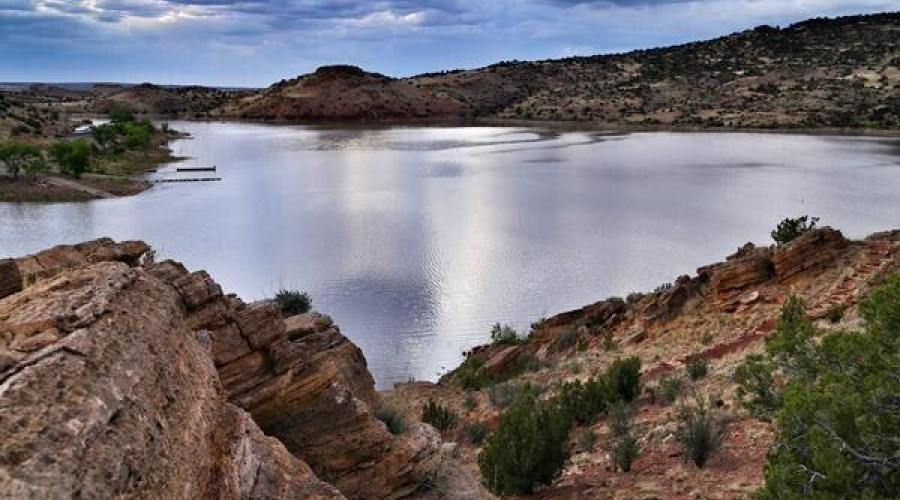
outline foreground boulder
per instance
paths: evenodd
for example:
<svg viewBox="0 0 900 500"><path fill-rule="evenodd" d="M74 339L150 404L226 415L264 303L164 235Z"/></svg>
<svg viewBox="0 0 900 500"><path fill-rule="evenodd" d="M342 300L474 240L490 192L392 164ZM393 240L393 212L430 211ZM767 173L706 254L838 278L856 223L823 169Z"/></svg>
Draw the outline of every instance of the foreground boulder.
<svg viewBox="0 0 900 500"><path fill-rule="evenodd" d="M101 262L63 271L0 302L0 356L6 360L0 370L0 499L108 498L343 499L335 489L318 480L305 464L291 455L278 440L266 437L247 413L227 402L207 347L187 326L185 305L172 288L148 273L123 262Z"/></svg>
<svg viewBox="0 0 900 500"><path fill-rule="evenodd" d="M228 294L205 272L190 272L177 262L144 263L149 247L139 242L118 244L106 239L65 247L6 262L6 275L16 277L13 293L0 301L0 490L0 498L298 499L401 498L415 491L432 468L440 449L439 437L431 427L417 423L396 437L374 416L380 400L361 351L325 316L315 313L284 319L273 301L246 303Z"/></svg>

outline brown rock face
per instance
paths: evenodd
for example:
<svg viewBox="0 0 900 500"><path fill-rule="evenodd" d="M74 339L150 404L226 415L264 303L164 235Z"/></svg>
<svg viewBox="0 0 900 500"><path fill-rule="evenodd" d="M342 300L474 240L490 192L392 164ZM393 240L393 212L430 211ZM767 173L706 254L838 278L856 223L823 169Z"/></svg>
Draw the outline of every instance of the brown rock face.
<svg viewBox="0 0 900 500"><path fill-rule="evenodd" d="M175 499L341 499L340 493L315 478L310 469L273 438L266 438L248 414L227 402L207 346L198 341L186 322L186 304L178 293L151 273L123 262L78 263L93 259L72 246L31 258L55 275L0 301L0 472L0 499L110 498Z"/></svg>
<svg viewBox="0 0 900 500"><path fill-rule="evenodd" d="M140 260L150 249L149 245L139 241L130 241L117 243L107 237L74 245L62 245L25 257L15 260L23 283L25 287L39 280L54 276L64 271L91 263L109 261L123 262L129 265L137 265Z"/></svg>
<svg viewBox="0 0 900 500"><path fill-rule="evenodd" d="M711 276L711 284L715 301L722 307L726 309L736 307L741 295L750 287L764 283L770 280L775 273L771 250L767 248L756 248L751 244L747 244L736 253L728 258L726 262L699 269L698 273L702 276L707 275Z"/></svg>
<svg viewBox="0 0 900 500"><path fill-rule="evenodd" d="M415 425L402 435L394 437L374 415L379 399L362 353L327 317L313 313L283 319L277 306L271 300L247 304L233 296L223 296L206 273L189 273L176 263L164 262L148 266L148 272L173 285L191 311L186 320L193 331L209 335L212 355L224 390L230 402L250 412L263 431L281 441L289 451L310 465L320 477L332 483L349 498L360 499L398 498L413 492L441 446L437 435L429 426Z"/></svg>
<svg viewBox="0 0 900 500"><path fill-rule="evenodd" d="M849 244L840 231L835 230L829 227L825 227L808 232L776 250L774 256L775 273L780 281L788 281L806 272L815 272L831 265L843 252Z"/></svg>
<svg viewBox="0 0 900 500"><path fill-rule="evenodd" d="M23 285L21 275L15 261L11 259L0 260L0 299L21 291Z"/></svg>

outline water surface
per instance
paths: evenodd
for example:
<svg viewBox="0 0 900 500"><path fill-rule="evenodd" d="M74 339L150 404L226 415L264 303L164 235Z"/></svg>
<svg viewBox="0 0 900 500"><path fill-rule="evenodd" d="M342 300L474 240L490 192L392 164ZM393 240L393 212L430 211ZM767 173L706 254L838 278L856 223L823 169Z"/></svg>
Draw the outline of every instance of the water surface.
<svg viewBox="0 0 900 500"><path fill-rule="evenodd" d="M748 240L767 245L771 228L783 217L811 213L855 238L900 225L900 140L769 134L698 134L652 133L609 136L518 128L403 128L347 130L224 123L172 123L194 137L173 143L174 153L192 157L179 166L217 166L222 182L160 185L137 197L72 204L0 204L0 256L22 255L54 245L104 236L144 239L156 247L160 257L181 260L191 269L208 269L224 288L250 300L267 297L283 286L309 291L317 308L328 313L364 351L380 385L411 379L432 379L458 363L462 351L485 340L491 324L501 320L524 330L531 321L613 295L648 289L723 257ZM156 177L182 177L168 165Z"/></svg>

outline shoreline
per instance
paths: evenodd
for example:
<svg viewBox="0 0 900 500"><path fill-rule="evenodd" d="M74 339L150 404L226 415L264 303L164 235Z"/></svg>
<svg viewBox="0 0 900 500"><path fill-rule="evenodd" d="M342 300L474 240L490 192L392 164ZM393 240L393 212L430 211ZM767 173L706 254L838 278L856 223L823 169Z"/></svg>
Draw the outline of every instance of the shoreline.
<svg viewBox="0 0 900 500"><path fill-rule="evenodd" d="M847 136L893 138L900 138L900 129L823 128L793 128L711 127L660 125L625 125L602 122L582 121L531 120L510 118L491 118L487 117L473 118L405 118L349 121L345 120L259 120L235 117L222 117L201 119L168 117L172 121L181 121L195 123L238 123L277 126L297 126L318 128L335 127L350 129L362 129L404 127L515 127L540 128L570 132L596 132L612 135L655 132L664 133L738 133L781 134L828 136Z"/></svg>
<svg viewBox="0 0 900 500"><path fill-rule="evenodd" d="M137 158L123 158L126 164L119 167L111 165L122 172L110 174L84 173L80 178L72 178L59 174L45 174L32 179L0 176L0 203L80 203L103 199L112 199L137 195L153 187L154 183L146 179L146 175L156 171L160 166L180 161L186 158L174 155L169 143L174 140L190 138L190 134L179 131L171 131L161 135L156 146L150 150L136 154Z"/></svg>

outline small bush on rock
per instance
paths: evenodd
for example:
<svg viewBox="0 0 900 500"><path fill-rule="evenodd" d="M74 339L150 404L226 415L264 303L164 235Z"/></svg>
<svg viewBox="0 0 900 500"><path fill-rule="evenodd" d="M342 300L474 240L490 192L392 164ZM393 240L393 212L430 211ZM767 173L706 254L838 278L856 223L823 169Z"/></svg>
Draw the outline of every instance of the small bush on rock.
<svg viewBox="0 0 900 500"><path fill-rule="evenodd" d="M397 410L389 406L382 405L376 412L375 417L384 423L392 434L397 435L403 434L407 428L407 424L402 414Z"/></svg>
<svg viewBox="0 0 900 500"><path fill-rule="evenodd" d="M454 427L458 421L458 417L456 413L444 406L437 403L430 398L422 410L422 422L430 424L436 429L442 432L446 431Z"/></svg>
<svg viewBox="0 0 900 500"><path fill-rule="evenodd" d="M522 341L515 329L508 325L502 325L499 323L495 323L492 328L490 335L492 344L497 345L516 345L521 343Z"/></svg>
<svg viewBox="0 0 900 500"><path fill-rule="evenodd" d="M771 232L771 236L777 245L784 245L810 231L814 229L819 220L819 217L812 217L806 215L796 218L787 218L783 220L777 225L776 229Z"/></svg>
<svg viewBox="0 0 900 500"><path fill-rule="evenodd" d="M306 313L311 310L311 300L308 294L294 290L282 289L277 292L275 296L275 300L279 307L283 316L288 317Z"/></svg>

